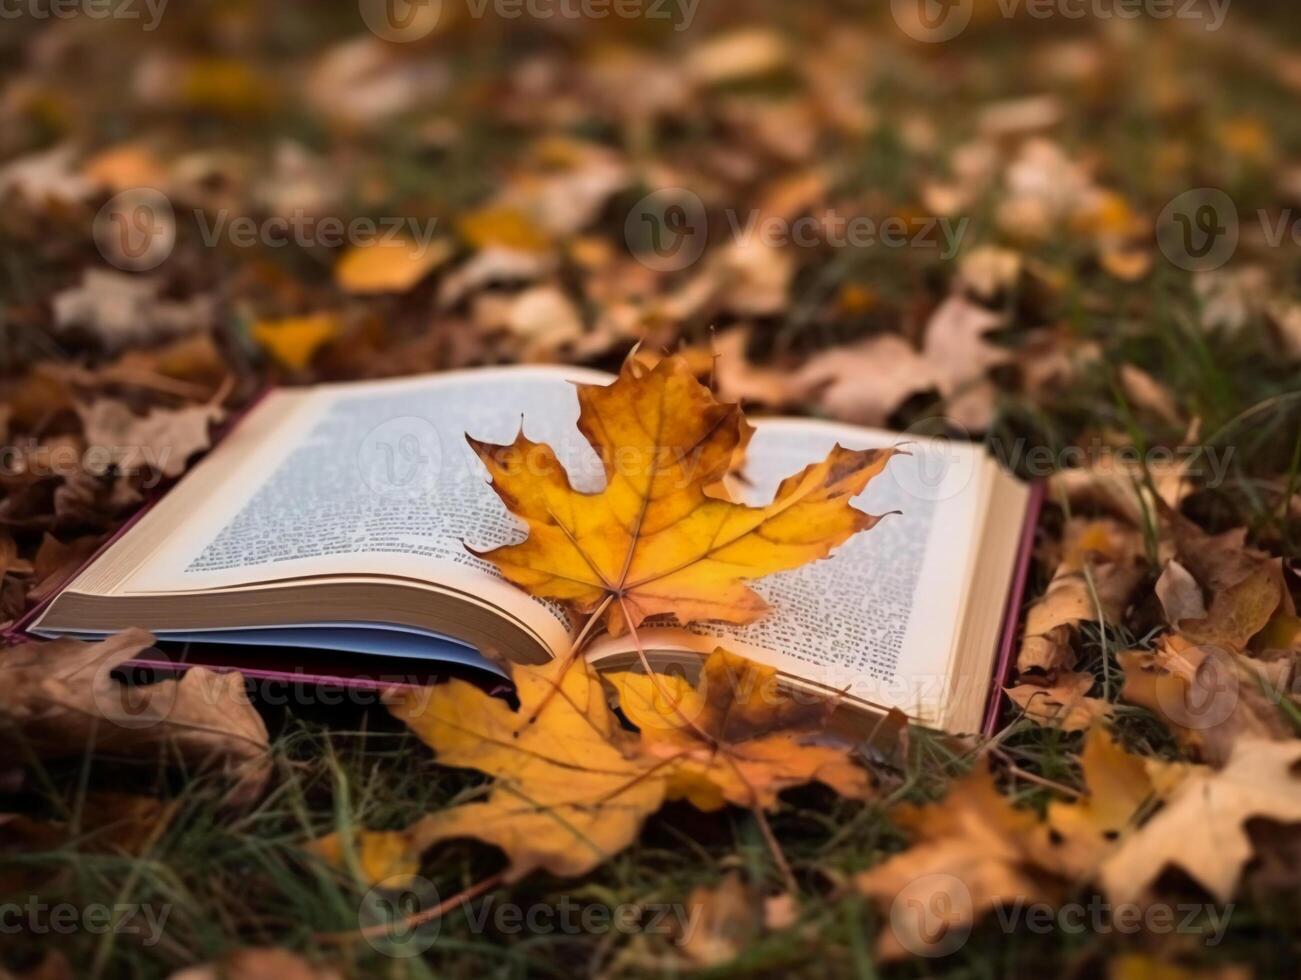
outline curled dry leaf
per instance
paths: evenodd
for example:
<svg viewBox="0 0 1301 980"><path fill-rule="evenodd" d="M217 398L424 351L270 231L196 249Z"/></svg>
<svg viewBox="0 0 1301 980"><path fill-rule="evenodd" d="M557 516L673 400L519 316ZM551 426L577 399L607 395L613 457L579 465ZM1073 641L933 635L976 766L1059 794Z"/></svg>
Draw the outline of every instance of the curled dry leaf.
<svg viewBox="0 0 1301 980"><path fill-rule="evenodd" d="M881 519L854 509L849 503L885 466L895 450L851 451L837 446L826 459L783 481L772 504L753 508L708 495L708 489L728 474L749 429L737 406L717 402L682 358L670 356L648 371L630 359L610 386L579 385L579 428L603 462L607 486L592 495L574 490L552 448L520 436L504 447L470 440L506 507L529 526L527 540L483 553L511 581L536 596L567 602L584 614L608 607L605 622L613 635L638 626L649 616L671 612L684 622L709 619L740 623L752 622L767 606L744 582L821 558L856 532L871 528Z"/></svg>
<svg viewBox="0 0 1301 980"><path fill-rule="evenodd" d="M1153 651L1130 651L1117 656L1125 677L1121 698L1147 708L1160 717L1184 746L1211 765L1223 765L1240 739L1285 739L1295 734L1283 706L1294 701L1289 692L1296 663L1291 657L1265 662L1243 656L1212 644L1197 644L1180 635L1163 636Z"/></svg>
<svg viewBox="0 0 1301 980"><path fill-rule="evenodd" d="M669 798L685 798L701 810L715 810L727 803L749 807L773 808L782 789L819 780L847 798L865 798L871 789L867 771L852 761L848 746L828 742L823 732L835 700L805 691L790 691L780 686L777 672L719 648L708 658L694 687L682 677L639 673L614 673L607 678L618 692L621 709L641 731L640 749L646 756L672 763L667 771Z"/></svg>
<svg viewBox="0 0 1301 980"><path fill-rule="evenodd" d="M1163 514L1163 528L1173 542L1177 558L1209 595L1205 616L1180 620L1176 625L1181 633L1199 643L1218 644L1241 650L1266 626L1286 598L1281 561L1246 545L1246 528L1240 528L1217 535L1208 535L1190 521L1168 509Z"/></svg>
<svg viewBox="0 0 1301 980"><path fill-rule="evenodd" d="M1146 470L1116 453L1109 453L1083 466L1060 470L1049 479L1049 494L1054 499L1064 499L1075 509L1103 511L1136 527L1142 527L1147 521L1147 515L1158 509L1158 501L1171 508L1177 508L1193 489L1189 480L1190 457L1170 462L1153 461L1147 464Z"/></svg>
<svg viewBox="0 0 1301 980"><path fill-rule="evenodd" d="M165 750L173 751L194 768L218 766L232 784L226 799L232 804L246 804L261 795L270 773L267 732L263 721L246 698L243 679L238 673L220 675L201 668L192 668L179 680L166 680L144 686L125 686L112 677L113 670L150 648L154 639L146 630L132 629L95 643L66 639L26 643L0 651L0 722L39 756L53 758L80 755L93 745L97 750L139 758L166 758Z"/></svg>
<svg viewBox="0 0 1301 980"><path fill-rule="evenodd" d="M1017 668L1022 675L1031 670L1052 682L1060 672L1074 665L1074 654L1070 646L1071 633L1078 623L1089 620L1115 621L1120 618L1133 592L1145 574L1141 539L1135 530L1113 521L1072 519L1064 533L1063 556L1045 593L1027 612L1023 643L1018 655Z"/></svg>
<svg viewBox="0 0 1301 980"><path fill-rule="evenodd" d="M1170 559L1155 585L1155 591L1165 613L1168 624L1177 627L1182 619L1202 619L1207 614L1201 589L1189 571L1175 559Z"/></svg>
<svg viewBox="0 0 1301 980"><path fill-rule="evenodd" d="M1096 681L1091 674L1082 672L1060 673L1051 684L1024 683L1007 689L1006 694L1025 712L1025 716L1042 725L1058 727L1066 731L1080 731L1090 728L1095 722L1111 713L1112 706L1105 700L1088 696Z"/></svg>
<svg viewBox="0 0 1301 980"><path fill-rule="evenodd" d="M609 708L600 680L584 660L567 665L559 660L537 668L513 667L520 711L464 681L391 695L390 709L436 752L440 764L476 769L495 777L486 800L454 806L426 816L405 831L361 834L362 872L374 880L415 871L420 854L436 841L470 836L500 847L508 856L507 880L515 881L540 868L565 877L585 874L634 841L645 817L660 807L666 786L663 765L636 756L634 740ZM312 849L328 859L341 853L337 837L317 841Z"/></svg>
<svg viewBox="0 0 1301 980"><path fill-rule="evenodd" d="M1000 902L1057 902L1061 886L1037 867L1035 847L1036 817L1032 811L1016 809L997 790L984 759L970 773L953 783L944 800L923 806L901 805L890 816L909 832L914 842L907 850L856 876L855 887L887 910L899 903L914 914L890 915L890 926L879 934L876 945L879 955L892 960L912 951L940 948L948 931L965 928Z"/></svg>
<svg viewBox="0 0 1301 980"><path fill-rule="evenodd" d="M1143 896L1168 867L1179 867L1222 904L1232 898L1244 866L1254 853L1245 824L1254 819L1293 824L1301 823L1301 739L1278 742L1244 739L1237 744L1223 769L1217 771L1205 767L1149 762L1168 783L1182 776L1170 791L1162 809L1140 829L1132 834L1102 863L1100 881L1109 899L1116 904L1135 902Z"/></svg>

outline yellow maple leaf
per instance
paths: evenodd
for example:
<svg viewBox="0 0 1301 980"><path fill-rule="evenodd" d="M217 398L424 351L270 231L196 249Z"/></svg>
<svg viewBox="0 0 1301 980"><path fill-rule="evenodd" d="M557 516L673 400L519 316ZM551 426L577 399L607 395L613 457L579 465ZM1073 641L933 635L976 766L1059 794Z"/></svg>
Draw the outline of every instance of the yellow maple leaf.
<svg viewBox="0 0 1301 980"><path fill-rule="evenodd" d="M493 486L507 507L528 525L527 540L483 553L509 580L537 596L567 602L584 614L607 608L606 625L613 635L638 626L649 617L670 612L683 622L711 619L736 623L752 622L768 607L744 582L824 557L853 534L873 526L881 519L854 509L849 502L882 470L896 449L853 451L837 445L826 458L782 482L772 503L754 508L711 495L711 489L729 470L749 430L737 406L719 403L680 357L668 357L649 370L630 358L610 386L579 385L579 428L602 461L607 485L596 494L574 490L552 448L519 435L510 446L468 441L489 470Z"/></svg>
<svg viewBox="0 0 1301 980"><path fill-rule="evenodd" d="M1041 826L1044 851L1041 864L1079 880L1091 877L1104 857L1115 849L1118 837L1135 822L1144 803L1156 793L1143 757L1130 754L1101 725L1095 725L1086 736L1080 759L1087 794L1075 801L1054 801L1048 805L1045 825Z"/></svg>
<svg viewBox="0 0 1301 980"><path fill-rule="evenodd" d="M771 808L781 790L817 780L852 798L865 798L871 790L867 771L854 763L843 745L813 743L812 736L819 736L835 706L834 700L810 694L794 694L780 685L776 671L719 648L706 660L695 687L679 676L618 673L608 678L619 693L621 709L641 731L641 748L648 756L670 760L668 793L671 798L684 798L703 811L720 809L726 801L741 806Z"/></svg>
<svg viewBox="0 0 1301 980"><path fill-rule="evenodd" d="M585 874L634 841L645 817L660 807L666 786L661 763L637 755L634 738L624 730L608 706L599 678L584 661L570 665L558 661L539 667L515 667L512 671L521 710L462 681L396 693L389 700L390 710L436 752L440 764L475 769L496 777L485 799L433 812L403 831L358 834L358 869L371 881L415 871L420 853L438 841L469 836L499 846L510 859L504 880L514 881L540 868L564 877ZM341 853L334 839L326 838L312 846L317 853L337 864ZM537 713L531 725L523 722Z"/></svg>

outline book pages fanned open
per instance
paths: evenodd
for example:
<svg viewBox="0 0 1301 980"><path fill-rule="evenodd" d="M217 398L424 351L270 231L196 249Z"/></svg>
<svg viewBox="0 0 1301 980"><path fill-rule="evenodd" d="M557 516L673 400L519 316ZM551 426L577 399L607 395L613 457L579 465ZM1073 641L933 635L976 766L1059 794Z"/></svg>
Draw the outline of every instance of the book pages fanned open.
<svg viewBox="0 0 1301 980"><path fill-rule="evenodd" d="M504 662L537 663L569 654L579 626L558 605L528 596L473 553L520 540L525 530L496 497L465 437L506 444L519 432L552 446L577 489L598 491L604 478L599 459L577 429L578 405L572 382L603 384L613 379L597 372L553 366L474 370L383 382L334 384L272 392L201 462L23 625L35 635L95 637L135 625L150 628L159 639L228 649L277 647L307 673L326 652L368 662L396 658L501 670ZM955 732L977 730L985 710L1009 604L1015 608L1014 579L1032 499L1030 489L999 467L980 446L803 419L759 419L734 493L751 504L769 501L783 478L827 454L836 443L852 448L904 447L853 505L887 518L817 562L754 583L772 609L751 625L654 623L637 632L653 666L689 670L719 645L776 668L789 686L839 694L845 704L873 715L895 707L922 724ZM631 638L604 636L583 648L594 667L626 669L639 661Z"/></svg>

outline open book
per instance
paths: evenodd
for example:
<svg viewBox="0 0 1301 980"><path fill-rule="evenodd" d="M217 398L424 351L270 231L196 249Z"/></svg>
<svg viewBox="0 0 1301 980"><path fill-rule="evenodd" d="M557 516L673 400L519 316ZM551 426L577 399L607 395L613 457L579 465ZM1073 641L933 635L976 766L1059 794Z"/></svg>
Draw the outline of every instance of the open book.
<svg viewBox="0 0 1301 980"><path fill-rule="evenodd" d="M536 663L567 655L577 631L563 609L511 586L465 546L481 550L522 539L522 526L501 504L464 437L510 443L522 422L529 438L552 445L578 489L599 490L603 480L600 461L577 430L578 402L571 382L610 383L608 375L572 368L517 366L370 383L330 384L271 392L183 480L91 562L26 626L34 635L93 637L139 624L161 639L292 650L302 671L333 650L353 657L402 658L500 669L502 661ZM770 500L780 479L825 456L836 442L859 449L910 443L854 503L871 514L898 511L819 562L751 583L773 607L760 621L744 627L651 625L638 631L651 663L694 663L719 644L771 666L792 686L842 694L846 704L873 711L897 707L923 724L956 732L980 728L1031 494L977 446L798 419L757 420L738 495L752 503ZM604 636L587 645L585 654L597 668L635 666L633 640Z"/></svg>

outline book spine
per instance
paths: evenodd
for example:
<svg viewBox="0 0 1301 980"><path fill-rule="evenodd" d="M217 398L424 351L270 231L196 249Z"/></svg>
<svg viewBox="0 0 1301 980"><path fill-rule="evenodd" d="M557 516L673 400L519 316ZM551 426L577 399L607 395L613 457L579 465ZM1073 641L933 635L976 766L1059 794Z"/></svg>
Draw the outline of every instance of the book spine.
<svg viewBox="0 0 1301 980"><path fill-rule="evenodd" d="M1037 527L1046 494L1046 484L1038 480L1030 486L1030 493L1020 539L1016 562L1002 622L998 652L986 704L986 712L981 733L991 737L997 730L1005 697L1005 689L1014 663L1021 623L1021 610L1024 602L1034 550Z"/></svg>

